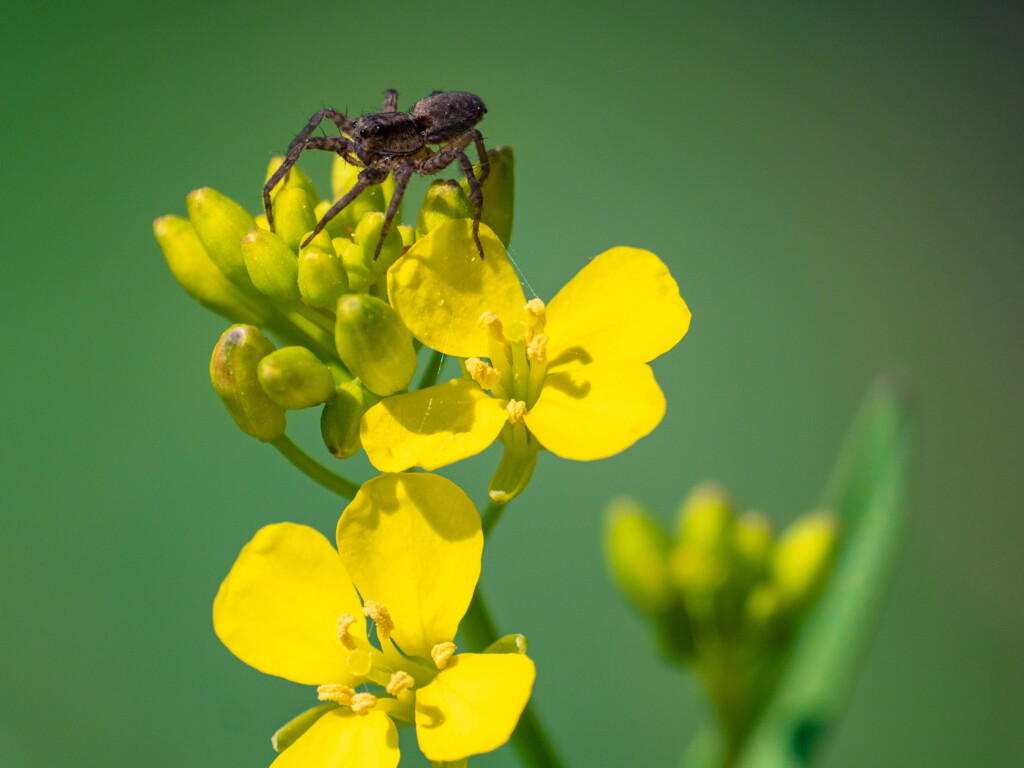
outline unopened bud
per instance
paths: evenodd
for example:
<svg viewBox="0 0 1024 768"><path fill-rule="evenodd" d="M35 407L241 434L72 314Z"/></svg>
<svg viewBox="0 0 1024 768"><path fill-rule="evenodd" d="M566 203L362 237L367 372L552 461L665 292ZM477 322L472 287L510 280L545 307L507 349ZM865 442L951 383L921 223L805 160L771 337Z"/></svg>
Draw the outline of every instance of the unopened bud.
<svg viewBox="0 0 1024 768"><path fill-rule="evenodd" d="M707 595L721 592L727 585L741 577L735 547L735 519L731 500L720 486L709 483L696 488L681 505L677 517L677 542L670 556L670 572L675 585L685 593L695 595Z"/></svg>
<svg viewBox="0 0 1024 768"><path fill-rule="evenodd" d="M432 182L423 201L417 218L416 229L416 238L422 238L446 221L453 219L472 219L474 214L473 210L462 187L454 180L440 179Z"/></svg>
<svg viewBox="0 0 1024 768"><path fill-rule="evenodd" d="M244 293L221 272L206 253L191 223L186 219L174 216L164 216L153 221L153 231L173 275L186 292L204 306L234 322L251 323L257 325L263 324L273 310L261 297Z"/></svg>
<svg viewBox="0 0 1024 768"><path fill-rule="evenodd" d="M302 188L294 187L282 190L276 197L273 204L275 231L291 251L297 252L300 244L308 233L314 229L317 220L314 214L314 209L307 194Z"/></svg>
<svg viewBox="0 0 1024 768"><path fill-rule="evenodd" d="M331 221L334 226L332 233L342 234L354 230L364 214L370 211L384 212L395 188L393 176L389 174L383 183L368 186ZM339 155L333 162L331 177L332 192L334 200L340 199L354 186L361 169L344 161ZM395 218L400 219L400 215Z"/></svg>
<svg viewBox="0 0 1024 768"><path fill-rule="evenodd" d="M283 189L300 188L305 192L311 204L315 206L319 201L319 196L311 180L301 169L293 165L286 178L278 183L271 192L272 202ZM284 159L284 156L274 156L268 166L265 181L269 180L272 175L277 171Z"/></svg>
<svg viewBox="0 0 1024 768"><path fill-rule="evenodd" d="M339 355L350 372L361 379L364 386L375 394L386 396L406 389L415 373L417 361L410 334L396 312L385 301L365 294L347 294L338 301L335 340Z"/></svg>
<svg viewBox="0 0 1024 768"><path fill-rule="evenodd" d="M352 240L358 248L360 261L374 276L374 282L385 274L390 267L402 254L403 246L401 236L393 222L382 244L380 239L385 217L383 213L369 212L362 217L352 235ZM373 258L380 242L380 250L378 256ZM355 254L346 254L346 259L354 258Z"/></svg>
<svg viewBox="0 0 1024 768"><path fill-rule="evenodd" d="M241 245L248 274L253 284L262 294L282 303L293 303L299 301L300 295L298 284L298 265L295 253L290 249L280 236L272 232L252 227L241 241Z"/></svg>
<svg viewBox="0 0 1024 768"><path fill-rule="evenodd" d="M774 545L771 525L766 516L759 512L752 511L742 514L736 521L735 532L735 544L736 550L751 582L760 580L768 568Z"/></svg>
<svg viewBox="0 0 1024 768"><path fill-rule="evenodd" d="M416 231L414 227L406 225L402 225L398 227L401 238L402 238L403 248L411 247L416 242Z"/></svg>
<svg viewBox="0 0 1024 768"><path fill-rule="evenodd" d="M267 396L259 381L257 371L260 360L275 350L274 345L257 327L239 324L231 327L222 335L214 349L210 365L211 380L215 389L234 420L242 431L264 442L272 441L284 433L286 425L285 410Z"/></svg>
<svg viewBox="0 0 1024 768"><path fill-rule="evenodd" d="M340 258L333 254L313 248L309 248L302 251L298 261L298 288L303 299L312 306L334 311L340 296L349 292L348 276Z"/></svg>
<svg viewBox="0 0 1024 768"><path fill-rule="evenodd" d="M490 169L488 176L481 185L483 195L482 210L482 221L490 227L505 246L509 244L512 230L514 206L514 157L511 147L501 147L487 153ZM460 184L468 195L469 189L468 182L464 179ZM474 167L475 176L480 177L479 164Z"/></svg>
<svg viewBox="0 0 1024 768"><path fill-rule="evenodd" d="M356 382L344 382L336 387L334 397L326 403L321 414L321 433L325 446L336 458L343 459L349 458L360 450L361 446L359 431L362 416L369 407L379 400Z"/></svg>
<svg viewBox="0 0 1024 768"><path fill-rule="evenodd" d="M787 605L799 610L807 605L817 596L827 579L833 563L838 541L838 525L836 516L828 511L819 511L798 518L784 531L775 549L772 565L773 580Z"/></svg>
<svg viewBox="0 0 1024 768"><path fill-rule="evenodd" d="M258 367L258 380L269 397L286 410L298 410L325 403L333 396L335 388L334 378L329 369L309 349L299 346L290 346L276 350L260 360Z"/></svg>
<svg viewBox="0 0 1024 768"><path fill-rule="evenodd" d="M606 563L622 590L645 613L656 616L666 610L672 600L672 592L668 572L669 539L663 530L651 520L643 509L633 500L624 498L613 501L607 509L604 542Z"/></svg>
<svg viewBox="0 0 1024 768"><path fill-rule="evenodd" d="M189 217L207 253L221 272L233 282L243 287L251 286L242 252L241 240L255 225L254 218L237 203L209 187L191 191L186 200Z"/></svg>

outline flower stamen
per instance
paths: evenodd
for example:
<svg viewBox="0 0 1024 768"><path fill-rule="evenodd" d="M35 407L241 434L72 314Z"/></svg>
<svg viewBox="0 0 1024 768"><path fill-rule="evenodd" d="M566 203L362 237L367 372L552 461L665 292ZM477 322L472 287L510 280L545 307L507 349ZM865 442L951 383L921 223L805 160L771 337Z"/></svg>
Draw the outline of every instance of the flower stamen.
<svg viewBox="0 0 1024 768"><path fill-rule="evenodd" d="M524 308L525 316L525 324L528 334L532 334L544 328L546 321L546 308L544 302L538 298L534 298L527 302Z"/></svg>
<svg viewBox="0 0 1024 768"><path fill-rule="evenodd" d="M537 334L531 338L527 345L526 351L528 360L532 363L534 362L546 364L546 349L549 337L545 334Z"/></svg>
<svg viewBox="0 0 1024 768"><path fill-rule="evenodd" d="M381 643L387 641L394 628L394 624L386 608L381 604L375 601L369 600L364 602L363 611L364 616L371 618L375 623L377 631L377 636Z"/></svg>
<svg viewBox="0 0 1024 768"><path fill-rule="evenodd" d="M482 389L490 391L500 382L501 378L500 372L484 361L479 358L471 357L465 360L466 368L473 380L480 385Z"/></svg>
<svg viewBox="0 0 1024 768"><path fill-rule="evenodd" d="M431 657L437 669L442 670L446 667L449 659L455 652L457 648L455 644L451 642L442 642L434 646L431 651Z"/></svg>
<svg viewBox="0 0 1024 768"><path fill-rule="evenodd" d="M509 401L506 407L509 423L514 424L522 422L527 410L526 402L514 399Z"/></svg>
<svg viewBox="0 0 1024 768"><path fill-rule="evenodd" d="M377 704L377 697L370 693L362 692L354 695L351 700L350 706L353 712L357 714L365 714Z"/></svg>
<svg viewBox="0 0 1024 768"><path fill-rule="evenodd" d="M354 689L344 684L325 684L317 687L317 693L319 701L332 701L344 706L349 706L352 702L354 696L356 695Z"/></svg>
<svg viewBox="0 0 1024 768"><path fill-rule="evenodd" d="M500 342L505 342L502 323L498 316L492 312L484 312L477 321L478 326L490 333L493 338Z"/></svg>
<svg viewBox="0 0 1024 768"><path fill-rule="evenodd" d="M350 634L349 629L355 621L355 617L350 613L346 613L339 617L337 621L337 637L348 650L353 651L357 649L357 643L355 638Z"/></svg>
<svg viewBox="0 0 1024 768"><path fill-rule="evenodd" d="M393 673L385 689L390 694L397 697L399 693L414 686L415 682L414 678L405 671L400 670Z"/></svg>

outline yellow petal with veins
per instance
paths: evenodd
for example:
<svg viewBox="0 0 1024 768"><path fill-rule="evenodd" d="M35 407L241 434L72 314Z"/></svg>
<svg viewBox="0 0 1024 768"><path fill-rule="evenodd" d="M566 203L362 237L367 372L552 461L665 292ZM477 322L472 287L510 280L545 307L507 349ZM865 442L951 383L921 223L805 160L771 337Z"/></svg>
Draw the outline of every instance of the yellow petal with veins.
<svg viewBox="0 0 1024 768"><path fill-rule="evenodd" d="M496 439L507 418L503 401L492 398L474 382L464 379L455 379L444 384L384 399L372 407L364 414L360 430L360 439L371 463L381 472L397 472L415 466L431 470L474 455L482 451Z"/></svg>
<svg viewBox="0 0 1024 768"><path fill-rule="evenodd" d="M361 602L337 553L325 537L310 527L287 522L263 527L244 548L221 586L214 602L213 615L215 632L224 644L239 658L260 671L304 684L349 683L352 677L345 662L347 651L337 637L337 618L347 613L361 616ZM351 634L365 638L365 628L361 625L350 627Z"/></svg>
<svg viewBox="0 0 1024 768"><path fill-rule="evenodd" d="M593 460L613 455L627 448L640 438L648 434L660 423L665 411L665 399L649 366L642 363L613 363L575 366L551 373L546 377L538 400L524 417L527 427L547 449L564 458L580 460Z"/></svg>
<svg viewBox="0 0 1024 768"><path fill-rule="evenodd" d="M512 654L461 654L453 657L432 682L417 692L415 708L416 733L421 751L431 761L453 761L494 750L508 741L530 696L535 675L534 663L527 656Z"/></svg>
<svg viewBox="0 0 1024 768"><path fill-rule="evenodd" d="M366 482L343 513L337 527L337 542L341 556L362 598L384 604L395 625L390 637L406 654L430 659L430 650L439 643L452 640L471 599L480 571L483 542L480 517L474 505L460 488L444 477L422 473L385 474Z"/></svg>
<svg viewBox="0 0 1024 768"><path fill-rule="evenodd" d="M397 730L392 720L383 712L371 711L364 715L356 714L345 708L339 708L329 712L316 721L300 738L277 757L270 768L347 768L352 765L361 768L395 768L399 762L399 752Z"/></svg>
<svg viewBox="0 0 1024 768"><path fill-rule="evenodd" d="M647 362L667 351L682 339L689 327L690 313L666 265L654 253L634 248L616 247L601 254L584 267L564 286L547 306L547 323L544 331L548 338L547 356L549 369L572 361L609 363L626 361Z"/></svg>
<svg viewBox="0 0 1024 768"><path fill-rule="evenodd" d="M472 221L456 219L446 222L420 240L388 271L388 289L390 302L415 337L434 350L458 357L487 356L487 332L477 325L483 312L493 312L506 324L522 321L525 299L519 280L500 241L486 225L481 224L479 234L486 258L481 260L472 236Z"/></svg>

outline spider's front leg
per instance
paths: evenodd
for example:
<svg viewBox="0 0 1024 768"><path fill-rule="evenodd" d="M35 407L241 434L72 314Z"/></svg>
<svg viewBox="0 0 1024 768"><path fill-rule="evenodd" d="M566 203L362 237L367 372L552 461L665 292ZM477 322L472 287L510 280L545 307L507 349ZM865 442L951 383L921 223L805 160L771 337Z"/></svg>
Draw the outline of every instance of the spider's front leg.
<svg viewBox="0 0 1024 768"><path fill-rule="evenodd" d="M409 179L416 169L415 160L405 160L394 169L393 173L396 184L391 200L388 207L378 243L375 250L373 260L377 260L386 236L389 231L391 223L396 215Z"/></svg>
<svg viewBox="0 0 1024 768"><path fill-rule="evenodd" d="M473 232L474 240L481 258L484 259L484 251L479 236L479 227L481 219L483 197L480 182L487 176L489 169L485 151L481 158L482 177L478 180L474 173L472 164L465 152L463 147L456 143L452 143L427 160L420 163L418 170L422 175L430 175L438 172L448 166L457 159L464 174L469 188L468 200L474 205ZM464 137L468 140L471 134L467 133Z"/></svg>
<svg viewBox="0 0 1024 768"><path fill-rule="evenodd" d="M381 183L387 178L389 171L387 167L371 166L365 168L360 172L354 185L343 197L336 201L317 223L310 235L305 238L300 247L306 247L316 235L324 229L329 221L337 215L348 205L368 186Z"/></svg>
<svg viewBox="0 0 1024 768"><path fill-rule="evenodd" d="M489 159L486 148L483 143L483 136L479 130L474 129L467 132L466 136L472 138L476 148L479 160L480 171L480 175L477 180L482 184L488 176L490 171Z"/></svg>
<svg viewBox="0 0 1024 768"><path fill-rule="evenodd" d="M389 89L385 92L385 96L382 111L384 113L397 112L398 93L395 89Z"/></svg>
<svg viewBox="0 0 1024 768"><path fill-rule="evenodd" d="M299 134L290 143L285 159L266 184L264 190L264 204L269 226L273 232L273 214L270 202L270 193L280 180L285 178L297 161L298 157L304 149L311 148L328 149L328 147L314 145L318 139L309 139L310 134L315 130L324 119L330 119L342 133L350 132L355 122L339 111L332 109L323 109L313 115ZM342 139L346 146L344 150L331 148L339 153L352 151L354 147L350 141L341 137L333 137L337 139Z"/></svg>

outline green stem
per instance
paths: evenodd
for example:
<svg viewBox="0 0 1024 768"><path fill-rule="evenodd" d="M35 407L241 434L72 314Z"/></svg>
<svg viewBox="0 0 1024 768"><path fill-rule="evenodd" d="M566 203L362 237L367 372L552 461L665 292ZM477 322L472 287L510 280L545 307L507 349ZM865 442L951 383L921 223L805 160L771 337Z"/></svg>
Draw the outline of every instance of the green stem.
<svg viewBox="0 0 1024 768"><path fill-rule="evenodd" d="M482 529L485 540L486 541L494 527L500 519L503 512L507 504L499 504L493 502L489 503L482 516Z"/></svg>
<svg viewBox="0 0 1024 768"><path fill-rule="evenodd" d="M432 386L436 383L439 376L444 359L444 352L433 351L427 366L417 386L417 389L423 389Z"/></svg>
<svg viewBox="0 0 1024 768"><path fill-rule="evenodd" d="M349 500L353 499L358 491L360 486L337 474L327 469L313 459L285 435L270 442L276 448L295 466L314 481L331 491Z"/></svg>

